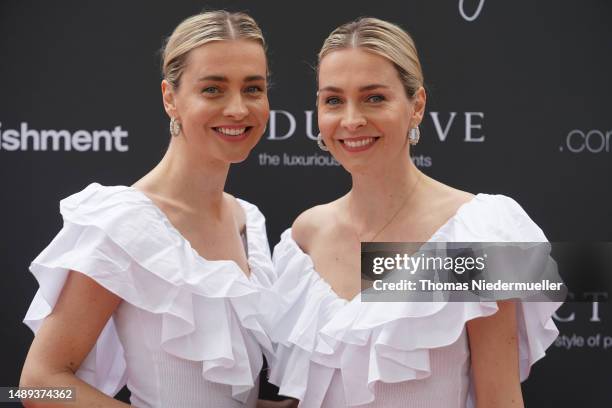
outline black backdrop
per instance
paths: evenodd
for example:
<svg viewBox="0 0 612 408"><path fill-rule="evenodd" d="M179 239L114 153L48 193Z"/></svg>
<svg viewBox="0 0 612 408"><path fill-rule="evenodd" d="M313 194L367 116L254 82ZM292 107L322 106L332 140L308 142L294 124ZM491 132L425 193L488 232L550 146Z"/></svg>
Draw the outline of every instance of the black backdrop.
<svg viewBox="0 0 612 408"><path fill-rule="evenodd" d="M612 54L612 3L605 0L517 0L513 1L457 0L249 2L245 1L172 1L41 2L4 0L0 4L0 168L2 176L0 270L3 275L0 308L1 351L0 386L15 386L32 336L21 321L38 285L26 268L61 227L57 201L95 181L105 185L132 184L159 161L168 142L167 119L161 104L158 50L163 40L182 19L207 7L249 11L261 25L269 43L273 85L269 95L275 122L247 161L231 169L227 190L258 205L268 220L268 232L272 246L298 213L316 203L329 201L349 189L349 176L326 156L308 136L316 135L314 62L316 54L326 35L337 25L366 14L396 22L412 33L419 49L428 89L428 111L414 160L426 173L450 185L473 192L501 193L511 196L521 204L552 241L612 241L612 193L610 185L612 150L611 90ZM611 406L612 355L612 308L609 303L586 302L565 304L556 317L561 336L542 362L537 363L523 389L528 407ZM49 138L47 145L35 143L42 130L65 131ZM98 147L89 142L91 137L103 141Z"/></svg>

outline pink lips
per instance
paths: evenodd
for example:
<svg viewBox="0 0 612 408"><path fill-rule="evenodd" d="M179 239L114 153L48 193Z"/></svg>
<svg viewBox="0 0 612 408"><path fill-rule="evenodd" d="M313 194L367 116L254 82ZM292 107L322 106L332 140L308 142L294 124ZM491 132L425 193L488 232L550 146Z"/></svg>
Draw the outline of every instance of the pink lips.
<svg viewBox="0 0 612 408"><path fill-rule="evenodd" d="M240 142L248 138L250 134L250 132L253 127L244 125L223 125L221 126L213 127L213 129L217 135L222 139L229 142ZM232 131L237 129L244 129L243 133L236 134L232 134L221 130L228 130Z"/></svg>
<svg viewBox="0 0 612 408"><path fill-rule="evenodd" d="M370 149L377 141L379 137L367 136L359 137L343 139L340 139L340 143L343 148L347 151L351 153L355 153L364 151Z"/></svg>

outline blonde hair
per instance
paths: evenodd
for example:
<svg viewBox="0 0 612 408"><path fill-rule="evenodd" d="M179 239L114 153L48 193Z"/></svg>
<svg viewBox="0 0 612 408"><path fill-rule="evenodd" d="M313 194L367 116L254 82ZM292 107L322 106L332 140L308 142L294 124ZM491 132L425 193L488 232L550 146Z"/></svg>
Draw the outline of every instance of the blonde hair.
<svg viewBox="0 0 612 408"><path fill-rule="evenodd" d="M178 25L168 39L162 50L162 75L174 88L178 88L181 76L184 70L189 52L196 48L213 41L228 40L238 40L243 39L257 41L266 51L266 44L261 30L253 18L242 12L228 12L224 10L203 12L187 18Z"/></svg>
<svg viewBox="0 0 612 408"><path fill-rule="evenodd" d="M418 89L423 86L424 80L421 66L415 44L410 35L397 25L373 17L364 17L342 25L334 30L326 39L318 55L318 65L327 54L337 50L349 48L362 48L385 58L393 64L397 71L408 97L412 99Z"/></svg>

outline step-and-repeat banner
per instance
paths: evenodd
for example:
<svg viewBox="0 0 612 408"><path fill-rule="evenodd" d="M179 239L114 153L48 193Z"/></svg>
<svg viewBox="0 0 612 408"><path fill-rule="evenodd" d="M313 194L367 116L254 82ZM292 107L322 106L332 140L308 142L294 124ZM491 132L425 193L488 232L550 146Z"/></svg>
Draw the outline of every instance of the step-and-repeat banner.
<svg viewBox="0 0 612 408"><path fill-rule="evenodd" d="M248 11L260 23L269 44L272 85L269 95L272 111L265 136L247 160L231 169L227 190L258 205L267 218L270 241L273 246L298 213L315 204L330 201L350 189L350 176L326 153L316 148L315 65L317 52L328 33L339 25L360 16L375 16L399 24L413 35L420 53L428 92L428 104L418 147L412 149L414 163L428 175L465 191L506 194L518 201L552 241L612 241L612 129L610 73L612 69L612 4L606 0L530 1L455 0L250 2L147 1L39 2L14 0L0 2L0 167L2 178L0 253L1 288L0 299L1 361L0 386L15 386L32 336L21 322L37 286L27 267L62 226L57 202L94 181L106 185L131 185L160 160L170 137L160 92L159 51L163 40L182 19L205 8ZM604 291L581 294L580 303L567 303L554 316L561 333L523 386L527 406L539 407L612 406L612 308Z"/></svg>

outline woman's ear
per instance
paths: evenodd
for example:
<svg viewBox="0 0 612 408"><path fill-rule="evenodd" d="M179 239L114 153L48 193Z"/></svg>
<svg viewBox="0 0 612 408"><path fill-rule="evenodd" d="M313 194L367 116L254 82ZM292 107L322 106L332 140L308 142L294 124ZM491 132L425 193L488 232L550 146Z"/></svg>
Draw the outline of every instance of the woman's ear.
<svg viewBox="0 0 612 408"><path fill-rule="evenodd" d="M414 110L412 120L412 127L418 126L422 122L425 111L426 101L426 93L424 88L420 87L415 93L413 97L414 105Z"/></svg>
<svg viewBox="0 0 612 408"><path fill-rule="evenodd" d="M169 116L169 117L173 118L177 118L177 112L175 102L175 90L173 86L165 79L161 83L161 87L163 103L165 110Z"/></svg>

